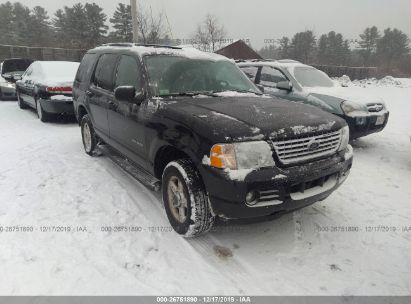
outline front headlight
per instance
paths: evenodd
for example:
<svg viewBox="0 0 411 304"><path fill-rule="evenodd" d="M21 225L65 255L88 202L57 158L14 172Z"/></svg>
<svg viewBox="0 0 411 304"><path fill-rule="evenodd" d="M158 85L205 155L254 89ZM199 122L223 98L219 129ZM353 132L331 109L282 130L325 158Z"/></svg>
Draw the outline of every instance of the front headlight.
<svg viewBox="0 0 411 304"><path fill-rule="evenodd" d="M341 106L342 109L346 116L354 116L365 115L369 112L367 112L367 108L363 105L355 102L349 101L344 101Z"/></svg>
<svg viewBox="0 0 411 304"><path fill-rule="evenodd" d="M349 132L350 134L349 128L350 127L346 126L340 130L341 134L341 141L340 146L338 150L338 151L342 151L346 149L349 143Z"/></svg>
<svg viewBox="0 0 411 304"><path fill-rule="evenodd" d="M216 168L236 170L248 169L275 166L270 145L262 140L257 142L249 142L230 144L217 144L212 147L210 155L210 165Z"/></svg>

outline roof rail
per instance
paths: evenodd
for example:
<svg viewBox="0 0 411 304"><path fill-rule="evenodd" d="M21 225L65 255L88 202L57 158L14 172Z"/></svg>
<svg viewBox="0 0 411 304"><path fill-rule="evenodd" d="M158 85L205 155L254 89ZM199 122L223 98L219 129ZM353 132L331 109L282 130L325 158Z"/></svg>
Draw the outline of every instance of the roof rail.
<svg viewBox="0 0 411 304"><path fill-rule="evenodd" d="M131 47L135 46L144 47L162 48L177 49L182 49L182 47L166 45L154 44L146 44L128 43L107 43L102 45L102 46L121 47Z"/></svg>
<svg viewBox="0 0 411 304"><path fill-rule="evenodd" d="M131 43L109 43L101 45L104 46L110 46L125 47L131 47L134 45Z"/></svg>
<svg viewBox="0 0 411 304"><path fill-rule="evenodd" d="M277 60L277 62L282 63L302 63L296 60L290 59L280 59L282 60Z"/></svg>
<svg viewBox="0 0 411 304"><path fill-rule="evenodd" d="M168 45L152 44L133 44L136 46L146 47L161 48L165 48L174 49L178 50L183 48L181 47Z"/></svg>

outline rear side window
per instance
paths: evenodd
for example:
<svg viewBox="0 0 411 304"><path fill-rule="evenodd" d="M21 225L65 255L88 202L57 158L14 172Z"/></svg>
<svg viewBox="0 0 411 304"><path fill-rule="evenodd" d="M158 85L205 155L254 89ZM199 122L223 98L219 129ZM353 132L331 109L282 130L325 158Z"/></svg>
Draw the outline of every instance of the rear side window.
<svg viewBox="0 0 411 304"><path fill-rule="evenodd" d="M241 67L241 70L254 82L255 82L259 67Z"/></svg>
<svg viewBox="0 0 411 304"><path fill-rule="evenodd" d="M141 91L142 87L141 88L142 79L141 70L137 62L134 58L130 56L125 55L121 57L120 62L118 66L117 75L115 85L115 87L124 86L134 86L137 92Z"/></svg>
<svg viewBox="0 0 411 304"><path fill-rule="evenodd" d="M88 76L92 73L93 67L97 57L97 54L86 54L81 62L81 63L77 72L75 80L79 82L83 82L87 80Z"/></svg>
<svg viewBox="0 0 411 304"><path fill-rule="evenodd" d="M116 66L118 57L118 55L112 54L105 54L101 56L99 61L95 72L94 83L96 86L106 90L112 91L114 86L113 82L113 78L115 71Z"/></svg>

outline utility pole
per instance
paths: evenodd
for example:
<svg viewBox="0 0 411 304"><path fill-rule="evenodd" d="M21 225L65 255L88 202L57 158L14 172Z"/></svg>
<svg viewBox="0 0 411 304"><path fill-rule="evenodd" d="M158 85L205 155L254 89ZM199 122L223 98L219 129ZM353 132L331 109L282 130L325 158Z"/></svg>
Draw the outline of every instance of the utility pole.
<svg viewBox="0 0 411 304"><path fill-rule="evenodd" d="M138 28L137 9L137 0L130 0L132 17L133 31L133 41L134 43L138 43Z"/></svg>

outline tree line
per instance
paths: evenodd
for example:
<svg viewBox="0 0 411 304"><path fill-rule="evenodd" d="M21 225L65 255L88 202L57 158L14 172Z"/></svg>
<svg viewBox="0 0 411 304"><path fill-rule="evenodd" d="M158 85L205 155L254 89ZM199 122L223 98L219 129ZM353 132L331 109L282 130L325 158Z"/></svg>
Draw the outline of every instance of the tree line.
<svg viewBox="0 0 411 304"><path fill-rule="evenodd" d="M411 65L410 42L409 37L402 30L387 28L382 32L375 26L367 28L361 33L356 41L351 41L344 38L342 34L332 31L327 34L321 35L318 39L312 31L307 31L296 33L292 38L286 37L279 39L276 43L265 46L259 52L261 56L267 59L294 59L309 64L340 66L371 66L380 68L382 70L402 72L400 71L411 73Z"/></svg>
<svg viewBox="0 0 411 304"><path fill-rule="evenodd" d="M132 42L132 21L131 6L119 3L113 15L108 17L97 3L75 4L71 7L66 6L50 16L45 8L38 6L31 9L18 2L8 2L0 4L0 44L45 47L56 47L80 49L88 49L107 42ZM411 59L409 43L409 38L402 30L388 28L382 32L375 26L365 29L354 43L345 38L342 34L332 31L317 38L312 30L296 33L292 38L284 37L273 43L262 48L259 52L264 58L279 59L294 59L310 64L346 66L375 66L388 71L407 71L411 74ZM227 44L227 33L224 27L216 17L209 14L200 22L187 43L171 39L172 34L168 24L167 16L163 13L154 14L152 10L139 6L137 16L138 22L139 42L146 44L191 44L200 49L213 52Z"/></svg>
<svg viewBox="0 0 411 304"><path fill-rule="evenodd" d="M102 7L95 3L88 3L84 4L79 3L60 9L51 17L45 8L38 6L31 9L17 1L13 3L9 1L0 5L0 44L7 45L18 45L38 47L57 47L77 49L87 49L106 42L132 42L132 23L131 6L119 3L114 14L110 17L105 14ZM149 44L167 40L168 34L163 14L153 14L152 10L139 7L138 11L139 37L139 42ZM107 25L108 21L112 28Z"/></svg>

